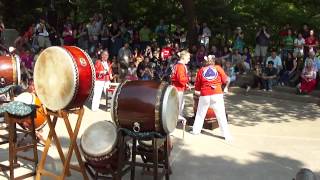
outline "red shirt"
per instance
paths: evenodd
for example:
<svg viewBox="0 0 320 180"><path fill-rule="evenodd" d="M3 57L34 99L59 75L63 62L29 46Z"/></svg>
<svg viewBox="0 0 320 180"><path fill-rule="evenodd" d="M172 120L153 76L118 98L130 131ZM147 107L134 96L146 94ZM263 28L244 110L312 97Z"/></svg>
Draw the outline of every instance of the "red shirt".
<svg viewBox="0 0 320 180"><path fill-rule="evenodd" d="M112 64L108 62L107 63L107 67L104 66L101 60L97 60L95 64L96 78L97 81L110 81L110 76L112 73ZM105 73L104 75L104 71L107 71L106 75Z"/></svg>
<svg viewBox="0 0 320 180"><path fill-rule="evenodd" d="M174 69L172 73L171 78L172 85L176 87L178 91L185 91L186 89L187 84L189 81L188 75L187 72L187 67L183 64L181 63L177 63L174 67Z"/></svg>
<svg viewBox="0 0 320 180"><path fill-rule="evenodd" d="M224 71L220 66L216 65L215 66L211 65L209 66L203 67L198 71L195 83L195 89L196 91L200 91L200 95L203 96L205 96L217 94L222 94L223 92L221 86L223 84L225 84L228 78Z"/></svg>
<svg viewBox="0 0 320 180"><path fill-rule="evenodd" d="M171 47L166 47L162 49L161 52L161 57L164 59L162 60L167 60L168 58L172 56L173 51Z"/></svg>

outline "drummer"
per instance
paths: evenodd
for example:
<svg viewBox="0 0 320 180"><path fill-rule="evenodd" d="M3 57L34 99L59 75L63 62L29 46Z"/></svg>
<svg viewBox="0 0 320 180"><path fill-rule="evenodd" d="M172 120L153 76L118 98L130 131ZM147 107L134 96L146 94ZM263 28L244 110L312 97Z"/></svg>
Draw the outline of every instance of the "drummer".
<svg viewBox="0 0 320 180"><path fill-rule="evenodd" d="M204 66L198 72L196 77L195 86L195 90L200 92L200 96L195 119L193 127L191 133L196 135L200 134L208 108L211 107L214 111L216 115L221 132L225 139L225 140L229 141L233 139L232 138L228 128L224 102L222 87L221 88L222 84L228 84L229 78L221 67L215 64L215 55L210 55L205 58Z"/></svg>
<svg viewBox="0 0 320 180"><path fill-rule="evenodd" d="M92 111L97 111L99 108L102 92L103 90L106 95L106 98L108 98L107 95L107 91L113 78L112 73L111 64L112 63L108 62L109 54L107 50L104 50L101 54L101 60L97 60L95 64L96 78L92 103Z"/></svg>
<svg viewBox="0 0 320 180"><path fill-rule="evenodd" d="M171 77L171 81L173 86L175 86L178 92L179 106L179 115L178 120L183 122L184 124L186 123L186 119L183 117L184 99L184 91L189 88L188 81L189 83L188 72L186 65L190 60L190 54L188 51L184 50L182 51L181 51L179 55L180 59L174 67L173 70Z"/></svg>

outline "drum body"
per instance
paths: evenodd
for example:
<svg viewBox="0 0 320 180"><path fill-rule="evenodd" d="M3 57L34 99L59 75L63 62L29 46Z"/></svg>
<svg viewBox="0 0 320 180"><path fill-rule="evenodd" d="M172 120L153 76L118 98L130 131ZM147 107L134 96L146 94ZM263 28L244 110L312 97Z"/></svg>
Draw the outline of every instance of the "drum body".
<svg viewBox="0 0 320 180"><path fill-rule="evenodd" d="M93 124L86 129L81 138L80 143L80 147L85 159L86 159L88 165L89 165L98 172L102 173L107 174L116 170L117 170L118 160L117 133L116 127L113 122L107 121L102 121ZM126 153L125 160L128 160L130 156L130 150L127 145L125 151Z"/></svg>
<svg viewBox="0 0 320 180"><path fill-rule="evenodd" d="M139 132L149 132L153 131L158 132L162 134L168 134L172 132L176 127L179 113L178 108L178 101L177 90L172 86L165 83L161 83L154 81L126 81L118 86L116 91L113 96L111 108L111 115L115 123L120 127Z"/></svg>
<svg viewBox="0 0 320 180"><path fill-rule="evenodd" d="M95 73L94 66L91 59L84 51L77 47L73 46L68 46L60 47L54 46L46 49L40 54L35 65L34 74L35 91L43 104L49 109L54 111L64 109L69 109L82 106L91 95L94 87L95 77Z"/></svg>
<svg viewBox="0 0 320 180"><path fill-rule="evenodd" d="M205 117L205 121L209 121L217 119L216 118L216 117L215 113L213 109L209 107ZM193 105L194 115L196 115L199 101L199 96L195 94L193 95L194 103Z"/></svg>
<svg viewBox="0 0 320 180"><path fill-rule="evenodd" d="M36 105L37 107L35 120L34 118L35 128L37 130L38 130L42 128L46 123L46 117L41 103L39 99L36 95L32 93L24 92L15 98L15 101L19 101L25 103L25 104ZM31 126L31 122L30 121L26 121L26 123L20 125L25 128L29 128Z"/></svg>
<svg viewBox="0 0 320 180"><path fill-rule="evenodd" d="M17 85L20 83L21 74L20 69L20 62L13 57L11 56L0 56L0 87L5 87L5 86L14 84Z"/></svg>

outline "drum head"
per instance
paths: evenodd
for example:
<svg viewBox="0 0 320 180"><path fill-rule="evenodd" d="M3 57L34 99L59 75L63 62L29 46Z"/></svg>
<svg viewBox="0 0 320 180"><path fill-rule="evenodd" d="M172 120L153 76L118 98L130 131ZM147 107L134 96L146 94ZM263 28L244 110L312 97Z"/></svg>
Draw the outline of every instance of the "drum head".
<svg viewBox="0 0 320 180"><path fill-rule="evenodd" d="M84 153L92 157L98 157L105 156L109 153L115 148L117 140L117 131L116 127L112 122L108 121L102 121L93 124L86 129L82 136L80 141L80 145Z"/></svg>
<svg viewBox="0 0 320 180"><path fill-rule="evenodd" d="M15 57L14 60L15 58L16 72L16 79L17 83L16 81L17 85L20 85L21 79L21 73L20 60L17 60Z"/></svg>
<svg viewBox="0 0 320 180"><path fill-rule="evenodd" d="M16 101L23 102L23 103L31 105L31 104L35 104L34 99L34 98L33 94L26 92L23 93L17 96L14 100Z"/></svg>
<svg viewBox="0 0 320 180"><path fill-rule="evenodd" d="M179 112L179 106L178 95L177 91L174 87L170 85L166 90L164 94L162 106L162 123L164 131L169 134L175 130L177 124Z"/></svg>
<svg viewBox="0 0 320 180"><path fill-rule="evenodd" d="M64 48L55 46L46 49L40 54L36 62L34 70L34 78L35 90L41 102L49 109L54 111L62 109L66 107L71 101L75 93L76 89L77 78L76 73L77 68L73 61L72 57Z"/></svg>

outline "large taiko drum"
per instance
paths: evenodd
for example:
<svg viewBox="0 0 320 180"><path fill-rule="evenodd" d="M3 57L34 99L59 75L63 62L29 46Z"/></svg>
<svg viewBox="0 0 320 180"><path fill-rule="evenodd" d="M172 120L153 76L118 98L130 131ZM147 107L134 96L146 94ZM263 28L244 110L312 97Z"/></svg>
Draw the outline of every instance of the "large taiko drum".
<svg viewBox="0 0 320 180"><path fill-rule="evenodd" d="M86 129L81 137L80 142L80 147L88 165L96 171L102 173L106 174L117 170L118 164L118 159L119 157L118 152L118 148L117 129L114 123L109 121L101 121L95 123L91 125ZM125 151L126 152L125 156L125 160L128 160L130 156L130 150L127 145Z"/></svg>
<svg viewBox="0 0 320 180"><path fill-rule="evenodd" d="M20 68L20 64L19 60L18 60L12 56L0 56L0 87L5 87L5 86L14 84L16 85L20 84L21 73Z"/></svg>
<svg viewBox="0 0 320 180"><path fill-rule="evenodd" d="M177 124L179 111L178 110L178 101L177 90L172 86L166 83L162 83L154 81L125 81L119 85L113 96L111 108L111 115L115 123L120 127L139 132L152 132L150 131L158 132L162 134L169 134L175 129Z"/></svg>
<svg viewBox="0 0 320 180"><path fill-rule="evenodd" d="M95 77L95 73L94 66L90 57L84 51L77 47L71 46L58 47L57 45L46 49L40 54L35 65L34 74L34 78L35 90L42 103L49 109L54 111L64 109L69 109L82 106L91 95L94 87Z"/></svg>
<svg viewBox="0 0 320 180"><path fill-rule="evenodd" d="M24 103L37 106L36 115L34 121L36 131L37 130L41 129L46 123L46 117L41 103L39 99L34 93L25 92L19 95L13 100L18 101L19 101ZM31 126L31 122L30 121L26 121L24 124L20 124L21 126L25 128L29 128Z"/></svg>

